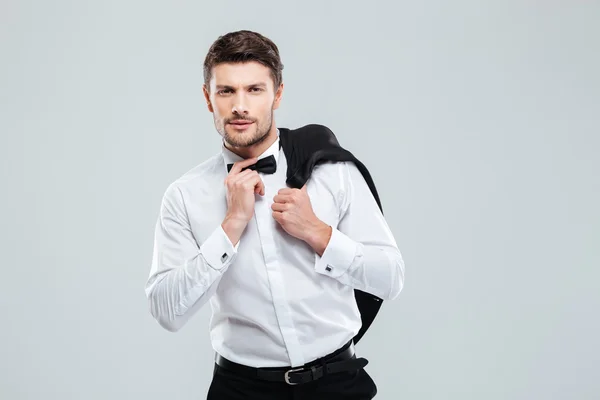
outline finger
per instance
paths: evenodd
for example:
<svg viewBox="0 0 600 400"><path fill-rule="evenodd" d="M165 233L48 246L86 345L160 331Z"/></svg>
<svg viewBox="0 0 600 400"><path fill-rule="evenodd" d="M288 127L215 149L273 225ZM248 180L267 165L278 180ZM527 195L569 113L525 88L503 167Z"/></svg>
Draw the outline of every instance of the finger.
<svg viewBox="0 0 600 400"><path fill-rule="evenodd" d="M294 193L292 192L296 189L292 188L288 188L286 187L287 188L282 188L277 192L280 194L284 195Z"/></svg>
<svg viewBox="0 0 600 400"><path fill-rule="evenodd" d="M273 218L278 222L281 223L282 219L281 218L282 214L283 216L282 212L273 210L272 214Z"/></svg>
<svg viewBox="0 0 600 400"><path fill-rule="evenodd" d="M279 203L286 203L294 201L292 197L288 195L279 194L274 196L273 201Z"/></svg>
<svg viewBox="0 0 600 400"><path fill-rule="evenodd" d="M293 195L294 193L298 193L300 190L301 189L284 187L285 188L278 189L280 190L276 193L287 195Z"/></svg>
<svg viewBox="0 0 600 400"><path fill-rule="evenodd" d="M228 180L230 184L237 184L242 183L247 180L250 176L254 174L258 175L259 174L255 171L250 169L247 169L235 175L231 175L226 178L226 180Z"/></svg>
<svg viewBox="0 0 600 400"><path fill-rule="evenodd" d="M273 203L271 206L272 210L274 211L283 212L288 210L289 209L289 205L287 204L277 203Z"/></svg>
<svg viewBox="0 0 600 400"><path fill-rule="evenodd" d="M254 170L250 169L247 169L243 171L232 177L233 181L244 181L250 179L254 176L258 176L258 172Z"/></svg>
<svg viewBox="0 0 600 400"><path fill-rule="evenodd" d="M229 174L238 174L244 167L249 166L254 164L258 161L258 157L253 157L251 158L235 162L229 172Z"/></svg>
<svg viewBox="0 0 600 400"><path fill-rule="evenodd" d="M257 171L249 169L246 169L238 174L231 177L231 183L241 185L248 185L252 187L255 193L260 194L261 196L265 194L265 188L264 184Z"/></svg>
<svg viewBox="0 0 600 400"><path fill-rule="evenodd" d="M265 192L265 188L264 184L261 179L258 184L255 187L255 193L259 194L262 196L264 196Z"/></svg>
<svg viewBox="0 0 600 400"><path fill-rule="evenodd" d="M250 182L254 189L254 192L261 195L261 196L265 194L265 187L263 182L257 172L250 177L246 178Z"/></svg>

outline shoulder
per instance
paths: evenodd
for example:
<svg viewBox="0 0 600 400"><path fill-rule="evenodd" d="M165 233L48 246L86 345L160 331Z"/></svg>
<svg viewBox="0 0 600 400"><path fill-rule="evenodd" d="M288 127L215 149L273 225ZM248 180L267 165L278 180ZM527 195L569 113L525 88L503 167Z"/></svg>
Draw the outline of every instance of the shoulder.
<svg viewBox="0 0 600 400"><path fill-rule="evenodd" d="M361 170L354 161L348 160L346 161L328 161L318 164L315 168L315 175L332 185L344 196L351 197L358 191L364 191L369 190L369 185L365 176Z"/></svg>
<svg viewBox="0 0 600 400"><path fill-rule="evenodd" d="M337 144L337 140L336 136L332 130L328 127L321 124L314 124L309 124L296 128L292 129L286 128L280 128L280 132L282 130L285 137L287 133L291 133L290 137L294 139L299 138L304 139L315 140L313 139L332 141Z"/></svg>
<svg viewBox="0 0 600 400"><path fill-rule="evenodd" d="M314 166L311 178L314 181L318 181L328 187L332 193L345 196L349 194L352 190L352 181L356 179L356 173L360 174L353 161L323 161Z"/></svg>
<svg viewBox="0 0 600 400"><path fill-rule="evenodd" d="M321 124L311 123L313 124L307 124L303 126L299 127L293 130L305 133L322 134L333 134L332 130L326 126Z"/></svg>
<svg viewBox="0 0 600 400"><path fill-rule="evenodd" d="M163 202L170 203L174 202L178 203L182 202L183 193L188 193L196 188L206 187L212 185L220 175L218 168L223 168L223 161L222 154L219 153L212 156L208 159L194 166L182 174L171 182L164 191L163 196Z"/></svg>

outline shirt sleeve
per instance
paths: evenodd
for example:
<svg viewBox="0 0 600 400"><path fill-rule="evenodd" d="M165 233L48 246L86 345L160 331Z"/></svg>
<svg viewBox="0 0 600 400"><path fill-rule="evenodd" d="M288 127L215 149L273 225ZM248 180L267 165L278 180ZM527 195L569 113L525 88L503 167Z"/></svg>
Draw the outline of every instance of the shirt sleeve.
<svg viewBox="0 0 600 400"><path fill-rule="evenodd" d="M152 316L166 329L174 332L180 329L198 309L202 307L214 293L223 274L236 257L239 244L233 245L220 224L214 230L199 246L192 233L181 193L178 188L171 186L166 192L162 199L159 216L155 226L153 255L151 269L145 290Z"/></svg>
<svg viewBox="0 0 600 400"><path fill-rule="evenodd" d="M354 162L342 162L340 167L341 171L340 177L344 195L341 207L341 217L337 227L333 227L330 240L322 255L316 254L315 268L317 272L334 278L344 284L377 296L385 300L395 299L404 286L404 261L391 231L366 181Z"/></svg>

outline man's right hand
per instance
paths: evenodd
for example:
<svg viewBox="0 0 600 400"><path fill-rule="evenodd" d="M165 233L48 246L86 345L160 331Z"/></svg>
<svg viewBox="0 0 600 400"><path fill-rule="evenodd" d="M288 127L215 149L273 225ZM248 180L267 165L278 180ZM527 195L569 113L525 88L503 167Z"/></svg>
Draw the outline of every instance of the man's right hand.
<svg viewBox="0 0 600 400"><path fill-rule="evenodd" d="M257 171L249 169L242 171L243 168L257 163L257 157L235 162L225 180L227 204L227 213L222 225L225 231L234 245L238 242L244 229L254 214L255 198L255 194L260 194L262 197L265 193L264 185Z"/></svg>

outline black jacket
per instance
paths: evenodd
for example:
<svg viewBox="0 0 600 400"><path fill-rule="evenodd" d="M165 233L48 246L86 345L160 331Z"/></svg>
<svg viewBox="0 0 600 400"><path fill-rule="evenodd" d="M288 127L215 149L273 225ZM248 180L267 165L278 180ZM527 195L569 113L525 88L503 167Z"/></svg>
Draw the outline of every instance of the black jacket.
<svg viewBox="0 0 600 400"><path fill-rule="evenodd" d="M340 162L345 161L353 161L362 174L383 214L383 209L373 180L365 165L356 158L352 153L341 146L333 132L325 126L316 124L311 124L295 129L279 128L280 143L287 160L287 176L286 183L293 188L301 188L309 178L315 165L321 162L328 161ZM381 306L383 300L375 295L355 289L355 298L361 315L362 327L354 338L354 343L358 342L369 328L376 316Z"/></svg>

